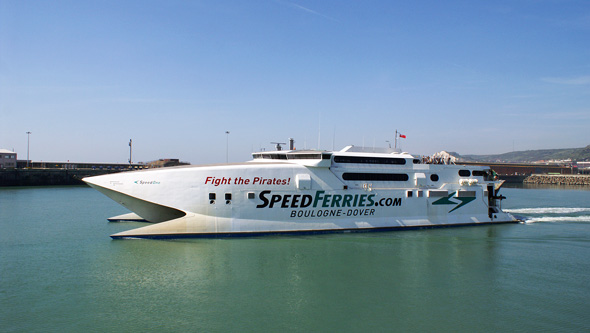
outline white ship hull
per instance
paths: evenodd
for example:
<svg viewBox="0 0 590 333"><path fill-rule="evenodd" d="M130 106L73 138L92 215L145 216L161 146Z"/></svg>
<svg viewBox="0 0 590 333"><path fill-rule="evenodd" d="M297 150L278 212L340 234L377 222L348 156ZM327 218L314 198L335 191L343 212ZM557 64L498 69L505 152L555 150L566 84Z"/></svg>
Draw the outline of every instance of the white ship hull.
<svg viewBox="0 0 590 333"><path fill-rule="evenodd" d="M134 212L135 214L113 219L126 220L144 220L152 222L144 227L115 234L112 238L163 238L241 236L300 232L311 233L388 230L398 228L421 228L442 226L518 222L513 216L500 210L497 192L501 183L492 179L488 168L438 164L421 164L409 154L356 152L350 148L339 152L273 152L255 155L255 159L248 163L202 166L191 166L112 174L83 179L88 184Z"/></svg>

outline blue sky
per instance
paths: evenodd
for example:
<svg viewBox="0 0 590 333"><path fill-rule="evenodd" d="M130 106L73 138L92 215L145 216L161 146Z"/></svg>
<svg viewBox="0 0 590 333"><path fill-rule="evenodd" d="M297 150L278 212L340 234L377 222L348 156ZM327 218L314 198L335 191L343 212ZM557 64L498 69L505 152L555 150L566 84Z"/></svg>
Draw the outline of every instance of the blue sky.
<svg viewBox="0 0 590 333"><path fill-rule="evenodd" d="M196 164L226 161L226 142L229 138L229 161L249 160L252 150L272 149L270 142L295 138L297 148L339 149L347 145L386 146L393 138L396 129L408 137L401 140L402 150L417 154L430 154L442 150L471 154L502 153L517 150L582 147L590 144L590 2L585 0L409 1L206 0L198 1L24 1L0 0L0 148L15 149L21 159L26 157L27 131L31 131L30 155L33 160L127 162L129 138L134 140L134 161L147 161L163 158L176 158Z"/></svg>

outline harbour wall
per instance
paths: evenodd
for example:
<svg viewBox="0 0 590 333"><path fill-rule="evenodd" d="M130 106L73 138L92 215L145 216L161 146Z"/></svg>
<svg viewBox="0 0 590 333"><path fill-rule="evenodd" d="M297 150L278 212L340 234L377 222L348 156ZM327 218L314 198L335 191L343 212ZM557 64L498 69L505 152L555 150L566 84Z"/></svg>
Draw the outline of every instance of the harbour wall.
<svg viewBox="0 0 590 333"><path fill-rule="evenodd" d="M522 184L524 180L525 180L527 176L525 175L505 175L499 174L498 177L503 180L507 183Z"/></svg>
<svg viewBox="0 0 590 333"><path fill-rule="evenodd" d="M85 177L100 175L111 173L121 172L120 170L66 169L6 169L4 170L0 170L0 187L15 186L37 186L60 185L84 185L85 183L81 179Z"/></svg>
<svg viewBox="0 0 590 333"><path fill-rule="evenodd" d="M538 174L534 174L525 178L523 182L529 184L541 184L564 185L579 185L586 186L590 185L590 175L552 175Z"/></svg>

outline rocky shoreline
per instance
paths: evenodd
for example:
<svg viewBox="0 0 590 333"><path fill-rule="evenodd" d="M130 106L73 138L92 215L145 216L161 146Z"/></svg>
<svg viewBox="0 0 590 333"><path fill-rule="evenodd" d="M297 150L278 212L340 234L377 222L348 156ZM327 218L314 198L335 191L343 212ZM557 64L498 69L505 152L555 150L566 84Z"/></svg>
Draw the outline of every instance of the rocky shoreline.
<svg viewBox="0 0 590 333"><path fill-rule="evenodd" d="M590 186L590 175L548 175L534 174L529 176L524 179L523 183L527 184L541 184L564 185L573 185Z"/></svg>

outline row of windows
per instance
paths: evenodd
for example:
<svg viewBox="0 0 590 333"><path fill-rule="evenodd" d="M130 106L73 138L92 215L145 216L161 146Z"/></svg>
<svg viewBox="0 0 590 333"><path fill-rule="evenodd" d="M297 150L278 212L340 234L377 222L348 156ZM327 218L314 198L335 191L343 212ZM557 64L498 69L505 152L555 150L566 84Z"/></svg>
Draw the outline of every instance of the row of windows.
<svg viewBox="0 0 590 333"><path fill-rule="evenodd" d="M489 174L485 171L479 170L475 170L471 172L469 171L471 170L459 170L458 174L462 177L470 177L472 174L475 178L476 176L487 177L488 175Z"/></svg>
<svg viewBox="0 0 590 333"><path fill-rule="evenodd" d="M358 181L407 181L409 178L407 174L380 173L343 173L343 180ZM461 170L458 172L460 177L468 177L472 174L475 176L487 176L487 173L484 171L475 170L471 173L469 170ZM439 181L439 176L436 174L430 174L430 180L434 182Z"/></svg>
<svg viewBox="0 0 590 333"><path fill-rule="evenodd" d="M405 165L407 161L403 158L389 158L383 157L349 156L334 156L334 162L341 163L348 163L371 164L386 164Z"/></svg>
<svg viewBox="0 0 590 333"><path fill-rule="evenodd" d="M287 155L287 159L320 159L324 160L329 159L331 158L331 154L323 153L311 153L307 154L291 154Z"/></svg>
<svg viewBox="0 0 590 333"><path fill-rule="evenodd" d="M344 180L355 181L408 181L409 177L407 174L383 173L344 173L342 176Z"/></svg>
<svg viewBox="0 0 590 333"><path fill-rule="evenodd" d="M16 155L0 155L0 158L11 159L17 158L16 157Z"/></svg>
<svg viewBox="0 0 590 333"><path fill-rule="evenodd" d="M275 154L259 153L257 154L253 154L253 158L256 159L280 159L285 160L287 159L286 154Z"/></svg>
<svg viewBox="0 0 590 333"><path fill-rule="evenodd" d="M327 153L321 153L302 153L290 154L282 153L284 154L268 153L259 153L253 154L253 159L276 159L285 160L290 159L288 160L307 159L319 159L326 160L331 158L331 154Z"/></svg>

